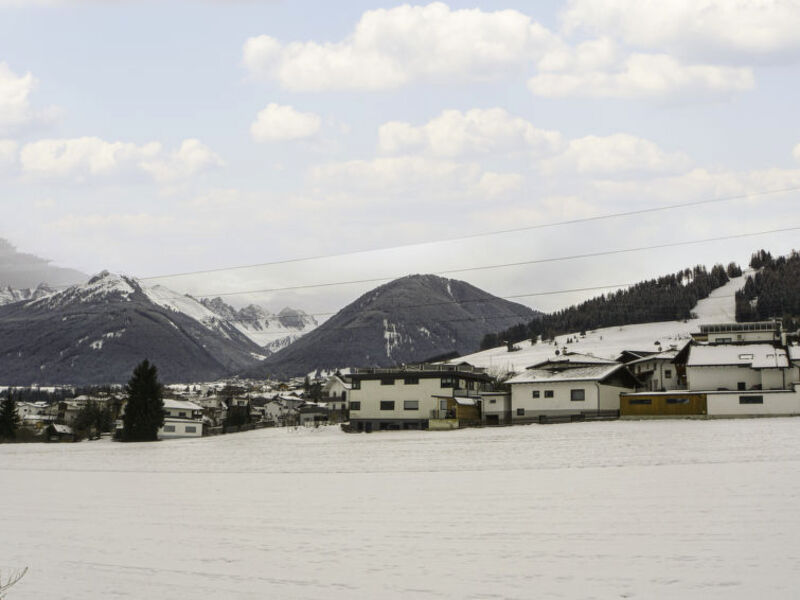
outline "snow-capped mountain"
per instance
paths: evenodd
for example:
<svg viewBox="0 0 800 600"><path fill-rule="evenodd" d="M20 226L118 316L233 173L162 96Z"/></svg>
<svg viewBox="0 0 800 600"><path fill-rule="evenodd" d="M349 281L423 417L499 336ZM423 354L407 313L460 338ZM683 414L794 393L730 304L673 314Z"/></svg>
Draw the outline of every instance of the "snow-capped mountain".
<svg viewBox="0 0 800 600"><path fill-rule="evenodd" d="M191 297L181 295L162 286L148 287L134 278L103 272L84 283L37 298L0 306L0 383L15 385L58 383L83 384L119 383L127 381L134 366L146 357L158 366L164 382L215 379L247 367L266 356L263 350L232 323L213 312Z"/></svg>
<svg viewBox="0 0 800 600"><path fill-rule="evenodd" d="M22 288L16 289L9 286L0 289L0 306L27 300L34 300L55 292L55 290L50 288L47 284L43 283L34 288Z"/></svg>
<svg viewBox="0 0 800 600"><path fill-rule="evenodd" d="M528 322L538 314L532 309L494 296L465 282L429 275L414 275L393 281L368 292L307 335L246 372L251 376L280 375L301 375L317 369L331 369L355 366L385 366L420 361L448 353L466 353L478 347L483 336L500 328Z"/></svg>
<svg viewBox="0 0 800 600"><path fill-rule="evenodd" d="M287 346L318 326L317 321L311 316L300 310L287 307L275 315L260 306L253 305L237 310L218 297L213 299L203 299L199 301L205 308L234 326L242 333L264 349L266 354L271 354Z"/></svg>

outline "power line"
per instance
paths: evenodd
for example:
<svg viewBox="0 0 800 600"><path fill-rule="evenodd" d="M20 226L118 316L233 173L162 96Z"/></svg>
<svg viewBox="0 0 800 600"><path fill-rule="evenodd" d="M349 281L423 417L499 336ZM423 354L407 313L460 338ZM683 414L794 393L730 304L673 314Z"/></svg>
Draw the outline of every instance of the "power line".
<svg viewBox="0 0 800 600"><path fill-rule="evenodd" d="M288 264L363 254L373 252L452 242L541 229L558 227L640 215L721 203L800 191L800 186L756 192L725 197L678 203L588 217L486 232L481 232L437 240L409 243L348 252L319 255L252 264L176 273L138 278L144 281L222 272Z"/></svg>
<svg viewBox="0 0 800 600"><path fill-rule="evenodd" d="M759 236L800 230L800 226L789 227L755 232L751 232L694 240L690 240L623 249L603 251L557 257L530 260L445 270L432 273L436 275L447 275L461 273L549 263L623 254L659 249L663 249ZM196 295L202 298L235 296L239 295L322 288L360 284L385 282L397 279L404 275L312 284L230 292L222 292Z"/></svg>

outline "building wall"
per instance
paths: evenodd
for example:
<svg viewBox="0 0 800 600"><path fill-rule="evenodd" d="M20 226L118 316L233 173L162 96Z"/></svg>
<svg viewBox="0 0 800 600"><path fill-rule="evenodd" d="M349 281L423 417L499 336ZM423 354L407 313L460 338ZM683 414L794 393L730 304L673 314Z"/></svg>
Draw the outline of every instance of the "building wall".
<svg viewBox="0 0 800 600"><path fill-rule="evenodd" d="M789 372L783 369L777 368L773 368L769 369L761 369L762 385L763 390L781 390L785 389L789 386L791 377Z"/></svg>
<svg viewBox="0 0 800 600"><path fill-rule="evenodd" d="M620 416L670 416L693 415L705 415L707 411L707 395L687 392L675 392L674 394L656 393L622 394L620 401Z"/></svg>
<svg viewBox="0 0 800 600"><path fill-rule="evenodd" d="M545 382L512 384L511 389L512 423L526 422L537 419L541 415L551 416L577 414L588 411L594 412L598 410L598 390L595 382ZM571 393L573 389L585 389L585 401L571 401ZM546 390L553 390L553 397L548 399L545 395ZM531 394L534 390L539 391L539 398L533 398ZM517 414L520 409L524 409L524 414Z"/></svg>
<svg viewBox="0 0 800 600"><path fill-rule="evenodd" d="M511 418L511 394L481 396L481 419L485 425L488 416L496 416L498 424L506 424Z"/></svg>
<svg viewBox="0 0 800 600"><path fill-rule="evenodd" d="M419 383L406 385L402 378L398 378L393 385L382 385L380 380L362 380L360 389L351 389L349 394L350 416L351 420L366 419L372 420L411 419L430 419L433 411L439 411L439 400L433 397L434 395L445 396L453 396L453 388L442 388L440 378L420 378ZM394 410L380 410L381 401L395 401ZM405 400L418 402L418 410L404 410L404 404ZM360 402L360 410L353 409L353 402Z"/></svg>
<svg viewBox="0 0 800 600"><path fill-rule="evenodd" d="M708 394L708 416L717 416L800 415L800 387L796 386L792 391L753 391L745 393L720 393ZM742 403L742 396L752 398L761 397L762 403Z"/></svg>
<svg viewBox="0 0 800 600"><path fill-rule="evenodd" d="M718 332L708 333L708 342L713 343L745 343L774 342L776 333L773 331L753 331L751 332Z"/></svg>
<svg viewBox="0 0 800 600"><path fill-rule="evenodd" d="M695 391L713 391L723 387L729 390L737 390L737 382L745 382L747 389L751 389L762 384L761 372L750 367L730 366L720 366L698 367L687 366L687 373L688 389Z"/></svg>
<svg viewBox="0 0 800 600"><path fill-rule="evenodd" d="M631 388L627 388L607 385L603 384L599 384L600 394L600 398L599 409L602 411L618 411L620 408L620 394L632 391Z"/></svg>
<svg viewBox="0 0 800 600"><path fill-rule="evenodd" d="M184 438L189 437L201 437L203 432L203 423L200 421L190 421L165 418L164 426L158 431L158 439Z"/></svg>

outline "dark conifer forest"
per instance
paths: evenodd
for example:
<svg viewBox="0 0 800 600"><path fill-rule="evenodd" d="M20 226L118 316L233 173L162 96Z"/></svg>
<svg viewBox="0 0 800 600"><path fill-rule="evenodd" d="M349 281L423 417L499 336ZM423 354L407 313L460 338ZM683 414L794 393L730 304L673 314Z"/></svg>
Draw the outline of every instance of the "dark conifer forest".
<svg viewBox="0 0 800 600"><path fill-rule="evenodd" d="M709 271L701 265L637 284L610 294L605 294L562 310L533 319L526 325L518 325L494 334L488 334L482 339L481 350L505 344L512 344L528 339L535 339L541 335L543 339L551 339L555 336L606 327L630 324L687 319L691 317L691 310L699 300L706 298L712 291L728 282L730 277L740 276L742 272L740 267L731 262L727 268L719 263Z"/></svg>
<svg viewBox="0 0 800 600"><path fill-rule="evenodd" d="M769 252L762 250L752 255L750 266L758 271L755 275L748 277L744 287L736 296L736 321L754 321L775 318L783 319L785 327L790 330L796 330L800 321L800 253L794 251L787 256L773 257Z"/></svg>

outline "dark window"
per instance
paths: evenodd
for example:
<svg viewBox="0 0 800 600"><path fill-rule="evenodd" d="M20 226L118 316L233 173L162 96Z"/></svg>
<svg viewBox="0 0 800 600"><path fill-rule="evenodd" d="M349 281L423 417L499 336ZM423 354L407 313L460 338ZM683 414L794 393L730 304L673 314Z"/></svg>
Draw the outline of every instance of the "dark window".
<svg viewBox="0 0 800 600"><path fill-rule="evenodd" d="M629 400L629 405L651 405L652 403L651 399L633 399Z"/></svg>
<svg viewBox="0 0 800 600"><path fill-rule="evenodd" d="M494 404L496 403L496 399L490 399L490 404Z"/></svg>
<svg viewBox="0 0 800 600"><path fill-rule="evenodd" d="M380 404L380 410L385 411L393 411L395 407L395 402L393 401L381 401Z"/></svg>
<svg viewBox="0 0 800 600"><path fill-rule="evenodd" d="M446 399L441 399L440 402L440 410L445 411L448 409L448 400Z"/></svg>
<svg viewBox="0 0 800 600"><path fill-rule="evenodd" d="M465 383L465 386L467 390L474 390L475 388L475 382L471 380L467 380Z"/></svg>
<svg viewBox="0 0 800 600"><path fill-rule="evenodd" d="M518 408L516 412L517 414L517 416L524 416L525 414L525 409L523 408Z"/></svg>
<svg viewBox="0 0 800 600"><path fill-rule="evenodd" d="M539 398L540 396L540 391L538 390L533 390L532 393L532 398Z"/></svg>
<svg viewBox="0 0 800 600"><path fill-rule="evenodd" d="M196 433L197 429L196 430L196 426L186 426L185 428L185 432L188 433Z"/></svg>
<svg viewBox="0 0 800 600"><path fill-rule="evenodd" d="M585 389L572 389L570 392L571 401L585 401Z"/></svg>
<svg viewBox="0 0 800 600"><path fill-rule="evenodd" d="M670 369L666 369L664 372L664 378L667 379L671 379L672 377L672 372Z"/></svg>
<svg viewBox="0 0 800 600"><path fill-rule="evenodd" d="M164 429L164 432L175 432L175 426L173 425L165 425L163 429Z"/></svg>
<svg viewBox="0 0 800 600"><path fill-rule="evenodd" d="M186 417L186 412L182 411L180 411L178 415L180 417Z"/></svg>
<svg viewBox="0 0 800 600"><path fill-rule="evenodd" d="M361 389L361 381L359 380L353 380L352 383L351 388L354 389Z"/></svg>
<svg viewBox="0 0 800 600"><path fill-rule="evenodd" d="M455 382L454 378L450 376L446 376L441 378L441 387L444 388L451 388L455 387Z"/></svg>
<svg viewBox="0 0 800 600"><path fill-rule="evenodd" d="M737 382L737 390L742 391L746 390L746 382Z"/></svg>
<svg viewBox="0 0 800 600"><path fill-rule="evenodd" d="M404 384L407 385L415 385L419 384L419 377L417 376L406 376L404 379Z"/></svg>
<svg viewBox="0 0 800 600"><path fill-rule="evenodd" d="M667 398L666 400L666 404L688 404L689 400L688 398Z"/></svg>
<svg viewBox="0 0 800 600"><path fill-rule="evenodd" d="M407 400L405 401L404 402L404 410L408 411L411 410L418 410L419 408L419 401L417 400Z"/></svg>
<svg viewBox="0 0 800 600"><path fill-rule="evenodd" d="M552 390L545 390L544 393L544 397L547 398L553 398L554 396L554 391Z"/></svg>
<svg viewBox="0 0 800 600"><path fill-rule="evenodd" d="M383 377L385 378L381 378L381 385L386 386L390 385L394 385L395 381L395 379L391 377Z"/></svg>
<svg viewBox="0 0 800 600"><path fill-rule="evenodd" d="M739 396L739 404L763 404L763 396Z"/></svg>
<svg viewBox="0 0 800 600"><path fill-rule="evenodd" d="M351 401L350 404L350 410L355 411L360 411L360 401Z"/></svg>

